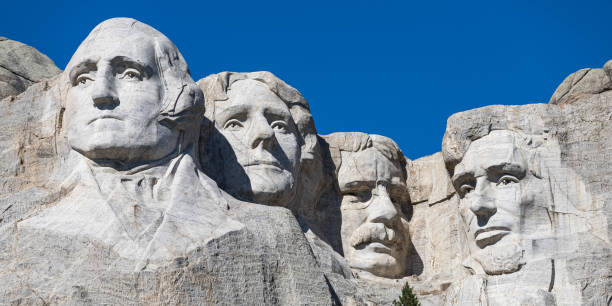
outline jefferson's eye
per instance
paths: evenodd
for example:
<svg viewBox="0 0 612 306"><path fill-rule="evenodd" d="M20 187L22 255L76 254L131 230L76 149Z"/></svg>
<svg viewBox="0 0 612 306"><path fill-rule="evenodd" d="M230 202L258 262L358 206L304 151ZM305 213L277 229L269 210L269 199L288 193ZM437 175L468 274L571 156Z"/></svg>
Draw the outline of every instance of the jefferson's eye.
<svg viewBox="0 0 612 306"><path fill-rule="evenodd" d="M224 126L224 129L235 130L237 130L243 127L243 125L239 120L235 119L230 119L232 120L227 121Z"/></svg>
<svg viewBox="0 0 612 306"><path fill-rule="evenodd" d="M75 81L75 85L82 86L80 87L86 86L94 80L86 74L82 74L77 77Z"/></svg>
<svg viewBox="0 0 612 306"><path fill-rule="evenodd" d="M463 184L460 188L460 193L464 195L469 193L470 192L474 190L474 187L471 185L467 184Z"/></svg>
<svg viewBox="0 0 612 306"><path fill-rule="evenodd" d="M351 203L355 203L359 202L363 203L368 201L371 199L372 195L371 191L365 190L363 191L357 191L344 194L344 195Z"/></svg>
<svg viewBox="0 0 612 306"><path fill-rule="evenodd" d="M497 185L509 185L514 183L518 183L520 181L514 176L510 175L506 174L507 175L504 175L498 180Z"/></svg>
<svg viewBox="0 0 612 306"><path fill-rule="evenodd" d="M122 73L120 77L121 79L134 80L140 80L141 78L141 73L137 70L132 68L128 68Z"/></svg>
<svg viewBox="0 0 612 306"><path fill-rule="evenodd" d="M278 120L280 121L274 121L271 125L272 129L273 129L276 131L283 132L287 132L288 128L287 129L287 124L283 121Z"/></svg>

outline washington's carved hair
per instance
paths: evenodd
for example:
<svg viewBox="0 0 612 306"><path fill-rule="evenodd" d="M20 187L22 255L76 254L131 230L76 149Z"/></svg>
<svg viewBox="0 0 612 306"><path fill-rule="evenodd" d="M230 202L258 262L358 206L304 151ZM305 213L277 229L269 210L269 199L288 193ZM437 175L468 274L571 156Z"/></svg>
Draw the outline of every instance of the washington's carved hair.
<svg viewBox="0 0 612 306"><path fill-rule="evenodd" d="M309 107L308 103L299 91L287 84L270 72L264 71L247 73L226 72L210 75L197 82L204 93L206 108L206 117L214 122L215 101L224 101L228 99L227 93L231 88L232 84L241 80L253 80L258 81L264 84L286 104L290 111L292 118L296 125L301 137L298 141L302 148L301 153L301 160L311 160L315 158L318 153L318 147L317 134Z"/></svg>

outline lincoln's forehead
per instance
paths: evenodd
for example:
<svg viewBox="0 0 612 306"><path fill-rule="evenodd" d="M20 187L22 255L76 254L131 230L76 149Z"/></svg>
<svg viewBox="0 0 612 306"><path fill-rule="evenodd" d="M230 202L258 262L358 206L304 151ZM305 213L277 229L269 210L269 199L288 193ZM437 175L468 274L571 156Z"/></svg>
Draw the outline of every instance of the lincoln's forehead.
<svg viewBox="0 0 612 306"><path fill-rule="evenodd" d="M516 136L513 132L504 130L492 131L489 135L488 135L471 143L461 162L456 166L455 173L470 172L478 171L478 169L486 169L492 166L497 166L507 164L512 164L523 165L522 156L516 144Z"/></svg>
<svg viewBox="0 0 612 306"><path fill-rule="evenodd" d="M398 165L390 160L373 148L369 148L359 152L352 152L342 151L342 162L338 174L338 179L339 187L343 190L357 183L374 183L383 181L390 184L399 185L405 184L402 178L402 171Z"/></svg>

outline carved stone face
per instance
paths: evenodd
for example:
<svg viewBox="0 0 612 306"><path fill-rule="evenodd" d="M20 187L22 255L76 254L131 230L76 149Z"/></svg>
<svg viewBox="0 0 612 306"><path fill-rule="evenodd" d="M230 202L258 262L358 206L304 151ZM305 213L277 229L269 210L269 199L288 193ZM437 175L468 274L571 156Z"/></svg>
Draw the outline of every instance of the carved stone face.
<svg viewBox="0 0 612 306"><path fill-rule="evenodd" d="M511 131L492 131L489 135L472 142L461 163L456 166L453 182L460 196L460 210L467 226L473 256L480 262L487 273L494 274L511 272L518 269L523 254L520 245L521 226L524 207L533 196L535 189L526 188L529 178L526 160L515 142L515 136Z"/></svg>
<svg viewBox="0 0 612 306"><path fill-rule="evenodd" d="M300 159L300 147L298 143L298 132L287 105L262 82L247 79L234 82L228 92L228 100L215 102L215 126L231 147L231 151L225 154L235 154L235 160L228 158L222 158L225 164L223 168L224 188L229 192L243 199L253 201L257 203L273 205L283 205L293 199L295 192L296 175ZM249 182L245 184L232 183L232 178L238 171L244 171ZM237 164L242 168L236 170Z"/></svg>
<svg viewBox="0 0 612 306"><path fill-rule="evenodd" d="M162 158L171 153L176 147L178 139L178 132L158 122L164 92L156 62L154 42L150 36L137 32L127 36L113 33L113 29L109 29L83 45L77 50L67 69L70 78L71 86L67 93L66 110L67 132L69 142L73 149L92 159L106 159L126 162L139 161L150 161Z"/></svg>
<svg viewBox="0 0 612 306"><path fill-rule="evenodd" d="M374 148L369 148L359 152L348 152L342 151L342 163L338 173L338 181L342 197L341 212L342 216L341 235L344 254L352 268L366 271L378 276L393 278L400 277L405 273L409 240L407 228L407 221L402 211L402 205L407 204L408 198L407 188L405 184L400 166L386 158Z"/></svg>

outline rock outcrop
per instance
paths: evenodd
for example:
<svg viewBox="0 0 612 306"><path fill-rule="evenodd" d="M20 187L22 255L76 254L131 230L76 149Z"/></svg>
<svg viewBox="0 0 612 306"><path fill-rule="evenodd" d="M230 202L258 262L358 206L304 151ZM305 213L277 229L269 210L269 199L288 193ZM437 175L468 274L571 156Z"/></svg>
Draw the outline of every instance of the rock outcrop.
<svg viewBox="0 0 612 306"><path fill-rule="evenodd" d="M0 100L10 95L15 96L24 91L33 84L57 75L61 72L55 65L53 61L37 50L25 44L2 37L0 37Z"/></svg>

